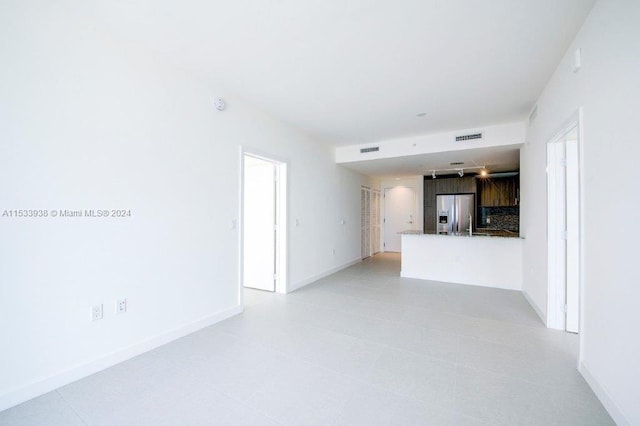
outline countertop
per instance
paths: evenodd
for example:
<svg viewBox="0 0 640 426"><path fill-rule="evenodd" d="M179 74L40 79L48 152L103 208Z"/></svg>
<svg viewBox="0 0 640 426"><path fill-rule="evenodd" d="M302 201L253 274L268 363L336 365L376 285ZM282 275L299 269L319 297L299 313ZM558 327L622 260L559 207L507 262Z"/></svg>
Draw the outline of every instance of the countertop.
<svg viewBox="0 0 640 426"><path fill-rule="evenodd" d="M511 238L524 238L519 236L519 232L515 231L503 230L491 228L480 228L473 232L473 237L488 237ZM406 235L428 235L448 237L450 236L457 237L469 237L468 233L457 235L426 234L422 231L418 230L406 230L399 232L399 234Z"/></svg>

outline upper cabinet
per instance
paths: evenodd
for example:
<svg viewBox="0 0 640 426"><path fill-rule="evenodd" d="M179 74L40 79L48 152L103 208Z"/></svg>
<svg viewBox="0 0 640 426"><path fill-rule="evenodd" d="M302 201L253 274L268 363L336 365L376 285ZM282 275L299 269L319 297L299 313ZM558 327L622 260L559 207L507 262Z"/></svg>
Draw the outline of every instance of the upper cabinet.
<svg viewBox="0 0 640 426"><path fill-rule="evenodd" d="M425 186L433 188L434 201L435 203L435 195L444 194L472 193L476 193L476 180L473 176L459 177L454 177L431 179L430 177L425 179Z"/></svg>
<svg viewBox="0 0 640 426"><path fill-rule="evenodd" d="M462 177L454 176L439 177L433 180L431 176L425 176L424 181L424 233L436 233L436 196L442 194L448 194L469 193L476 194L477 188L477 179L472 176L466 176Z"/></svg>
<svg viewBox="0 0 640 426"><path fill-rule="evenodd" d="M504 206L515 206L519 204L519 174L511 177L495 178L487 178L477 179L479 201L481 206L485 207Z"/></svg>

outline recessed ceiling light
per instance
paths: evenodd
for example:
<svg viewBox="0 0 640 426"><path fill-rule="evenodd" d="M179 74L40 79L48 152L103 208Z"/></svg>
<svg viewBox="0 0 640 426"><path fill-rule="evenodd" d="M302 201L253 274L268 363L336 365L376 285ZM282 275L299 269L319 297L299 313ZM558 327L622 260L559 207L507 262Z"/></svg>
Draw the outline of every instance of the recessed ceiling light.
<svg viewBox="0 0 640 426"><path fill-rule="evenodd" d="M427 115L427 113L425 112L419 112L421 113L417 113L416 116L419 117L423 117Z"/></svg>

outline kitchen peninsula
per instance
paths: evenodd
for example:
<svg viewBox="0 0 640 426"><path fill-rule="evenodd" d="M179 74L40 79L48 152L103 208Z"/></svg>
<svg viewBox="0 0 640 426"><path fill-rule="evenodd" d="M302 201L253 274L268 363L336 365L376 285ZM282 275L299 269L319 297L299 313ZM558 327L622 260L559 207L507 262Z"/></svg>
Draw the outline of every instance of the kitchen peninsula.
<svg viewBox="0 0 640 426"><path fill-rule="evenodd" d="M413 232L402 233L401 272L402 277L516 290L521 290L522 284L522 255L523 239L515 238L492 236L462 236L414 233Z"/></svg>
<svg viewBox="0 0 640 426"><path fill-rule="evenodd" d="M523 242L519 235L519 184L517 171L490 175L464 176L424 176L424 233L414 230L401 233L401 276L403 277L516 290L522 290L522 252Z"/></svg>

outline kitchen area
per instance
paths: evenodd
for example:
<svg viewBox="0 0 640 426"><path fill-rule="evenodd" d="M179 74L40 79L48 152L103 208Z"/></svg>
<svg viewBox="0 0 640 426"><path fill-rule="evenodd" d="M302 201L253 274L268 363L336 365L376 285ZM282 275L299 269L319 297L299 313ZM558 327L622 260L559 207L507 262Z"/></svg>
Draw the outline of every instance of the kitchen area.
<svg viewBox="0 0 640 426"><path fill-rule="evenodd" d="M402 232L401 276L405 277L518 290L522 287L522 241L519 235L519 174L517 170L512 170L489 173L483 168L475 172L464 172L462 168L456 174L438 174L434 171L431 175L424 176L424 231L408 230Z"/></svg>
<svg viewBox="0 0 640 426"><path fill-rule="evenodd" d="M371 144L340 147L336 149L336 162L369 177L373 181L369 184L380 191L380 251L401 253L401 277L517 290L521 290L523 279L522 265L524 240L520 234L520 210L521 198L520 165L521 149L525 144L526 122L487 126L483 128L439 133ZM390 194L414 194L401 201ZM361 235L369 235L368 229L364 227Z"/></svg>
<svg viewBox="0 0 640 426"><path fill-rule="evenodd" d="M468 234L473 235L513 237L519 237L519 172L514 171L490 173L482 172L471 175L448 175L440 177L424 176L424 234L454 235Z"/></svg>

